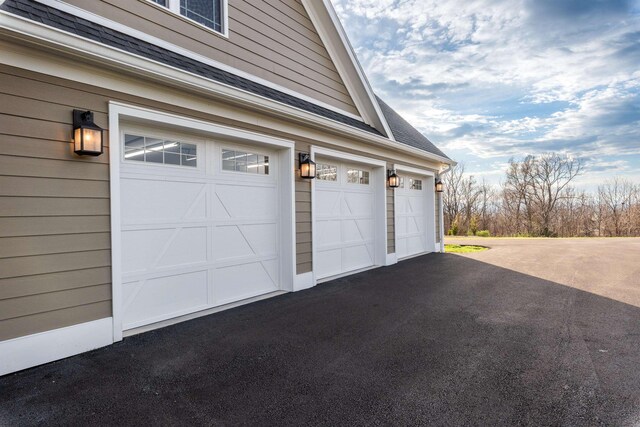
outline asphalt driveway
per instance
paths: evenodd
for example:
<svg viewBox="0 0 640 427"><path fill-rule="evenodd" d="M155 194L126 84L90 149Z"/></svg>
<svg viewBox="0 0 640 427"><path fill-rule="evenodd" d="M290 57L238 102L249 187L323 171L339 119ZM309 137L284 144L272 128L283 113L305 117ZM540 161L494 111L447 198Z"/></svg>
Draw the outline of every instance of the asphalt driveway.
<svg viewBox="0 0 640 427"><path fill-rule="evenodd" d="M640 240L628 239L601 244L596 241L539 241L528 249L497 241L493 250L468 256L432 254L328 283L307 291L290 294L130 338L111 347L0 378L0 425L163 425L172 424L217 425L623 425L640 425L640 335L639 280ZM583 261L557 262L568 249ZM607 262L615 262L615 271L608 271Z"/></svg>

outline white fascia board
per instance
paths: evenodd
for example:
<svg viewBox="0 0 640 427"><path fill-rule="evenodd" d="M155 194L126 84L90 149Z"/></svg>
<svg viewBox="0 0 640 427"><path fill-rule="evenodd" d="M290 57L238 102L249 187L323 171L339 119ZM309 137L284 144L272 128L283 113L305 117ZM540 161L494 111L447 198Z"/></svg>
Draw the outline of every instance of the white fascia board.
<svg viewBox="0 0 640 427"><path fill-rule="evenodd" d="M300 93L228 65L196 53L131 27L119 23L90 12L86 10L59 0L37 0L41 3L45 5L84 19L89 21L155 45L162 48L230 73L235 75L306 101L341 114L363 122L363 118L344 110L306 95ZM225 34L214 32L218 36L225 36ZM229 26L227 22L224 27L226 32ZM228 19L228 13L225 13L225 20ZM155 5L159 8L164 9L164 7ZM225 0L224 7L228 7Z"/></svg>
<svg viewBox="0 0 640 427"><path fill-rule="evenodd" d="M398 171L403 171L407 173L424 176L428 176L435 177L435 172L431 171L425 169L417 168L400 164L394 164L392 168Z"/></svg>
<svg viewBox="0 0 640 427"><path fill-rule="evenodd" d="M145 77L154 81L197 92L200 96L207 96L232 103L311 126L369 144L447 165L452 164L452 160L421 150L417 149L342 123L221 83L136 55L41 24L0 10L0 33L62 53L85 60L91 60L102 66L109 65L118 69L119 73ZM2 60L3 55L0 55L0 63L8 63Z"/></svg>
<svg viewBox="0 0 640 427"><path fill-rule="evenodd" d="M381 130L393 141L395 138L377 101L375 95L351 44L330 0L302 0L303 5L307 11L320 37L345 84L360 113L367 123Z"/></svg>

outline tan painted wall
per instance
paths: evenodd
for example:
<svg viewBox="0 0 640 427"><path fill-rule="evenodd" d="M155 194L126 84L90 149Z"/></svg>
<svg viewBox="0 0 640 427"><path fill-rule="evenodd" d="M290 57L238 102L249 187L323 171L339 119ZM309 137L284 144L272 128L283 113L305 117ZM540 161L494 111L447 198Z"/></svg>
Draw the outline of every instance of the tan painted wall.
<svg viewBox="0 0 640 427"><path fill-rule="evenodd" d="M354 114L358 113L345 85L304 8L298 0L229 0L229 39L222 37L207 29L146 0L66 0L71 4L124 25L131 27L189 50L316 99Z"/></svg>
<svg viewBox="0 0 640 427"><path fill-rule="evenodd" d="M0 340L8 339L111 316L109 186L108 146L104 155L96 158L78 157L73 154L71 144L71 112L75 107L94 111L97 125L108 129L108 101L119 101L288 139L296 142L296 151L308 152L311 144L381 159L389 163L399 163L400 154L378 149L379 154L364 144L284 120L192 95L181 94L163 86L147 83L142 88L159 96L166 93L172 104L160 102L0 64ZM311 242L311 183L296 179L296 211L297 273L312 271ZM207 105L215 114L178 107L181 96L187 96L192 105ZM393 212L392 192L387 192L388 211ZM393 215L390 213L389 237L393 243ZM359 146L360 150L343 148L348 145Z"/></svg>

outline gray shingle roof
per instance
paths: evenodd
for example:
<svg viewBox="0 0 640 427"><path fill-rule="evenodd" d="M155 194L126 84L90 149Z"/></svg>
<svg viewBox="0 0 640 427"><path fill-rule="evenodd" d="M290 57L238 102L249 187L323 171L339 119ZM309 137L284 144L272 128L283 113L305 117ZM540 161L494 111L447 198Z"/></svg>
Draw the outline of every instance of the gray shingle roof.
<svg viewBox="0 0 640 427"><path fill-rule="evenodd" d="M376 96L376 97L389 126L397 142L414 147L445 158L450 159L428 139L421 132L416 129L380 98Z"/></svg>
<svg viewBox="0 0 640 427"><path fill-rule="evenodd" d="M128 35L32 0L6 0L0 7L4 11L112 47L222 83L296 108L381 136L378 130L358 120L288 94L217 68ZM383 113L397 141L404 144L444 157L447 156L385 103L378 98Z"/></svg>

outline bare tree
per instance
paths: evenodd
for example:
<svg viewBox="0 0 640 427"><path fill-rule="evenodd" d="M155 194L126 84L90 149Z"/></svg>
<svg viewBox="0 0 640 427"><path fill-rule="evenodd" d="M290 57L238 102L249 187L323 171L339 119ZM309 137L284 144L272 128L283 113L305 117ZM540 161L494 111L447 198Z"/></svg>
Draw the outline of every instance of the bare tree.
<svg viewBox="0 0 640 427"><path fill-rule="evenodd" d="M636 199L637 187L627 180L616 177L613 180L609 181L598 187L598 194L600 203L603 208L607 220L605 224L605 233L611 236L619 236L623 235L623 228L625 221L629 223L628 231L630 232L634 210L633 201Z"/></svg>

